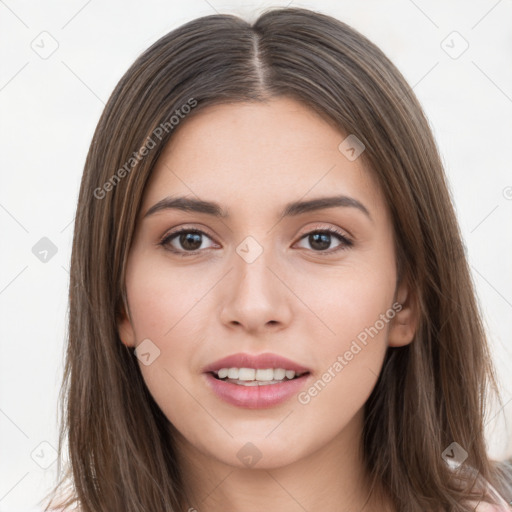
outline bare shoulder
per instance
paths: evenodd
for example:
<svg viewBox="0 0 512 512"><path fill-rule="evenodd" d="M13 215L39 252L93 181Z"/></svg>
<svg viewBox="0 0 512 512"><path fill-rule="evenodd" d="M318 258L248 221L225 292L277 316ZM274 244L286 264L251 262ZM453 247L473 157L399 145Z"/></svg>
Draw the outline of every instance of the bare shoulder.
<svg viewBox="0 0 512 512"><path fill-rule="evenodd" d="M48 511L46 512L81 512L82 509L78 506L71 506L66 507L58 505L52 505L52 507L48 509Z"/></svg>
<svg viewBox="0 0 512 512"><path fill-rule="evenodd" d="M508 512L512 511L512 507L505 505L493 504L486 502L480 502L472 501L468 503L474 507L474 512Z"/></svg>
<svg viewBox="0 0 512 512"><path fill-rule="evenodd" d="M60 496L62 497L55 498L49 505L47 512L81 512L81 508L78 504L74 503L67 506L66 505L70 498L71 497Z"/></svg>

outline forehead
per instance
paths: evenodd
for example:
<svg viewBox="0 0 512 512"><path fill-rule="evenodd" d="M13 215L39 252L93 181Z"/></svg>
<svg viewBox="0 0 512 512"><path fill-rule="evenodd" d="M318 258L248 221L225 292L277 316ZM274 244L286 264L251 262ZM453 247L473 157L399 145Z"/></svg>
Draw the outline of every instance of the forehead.
<svg viewBox="0 0 512 512"><path fill-rule="evenodd" d="M165 196L171 194L192 196L226 205L226 210L237 214L237 209L255 212L280 207L285 203L328 195L343 194L369 204L373 210L387 208L376 181L364 166L360 158L350 161L338 147L348 134L336 128L307 106L293 99L280 97L265 102L233 103L210 106L183 120L155 165L145 195L142 213Z"/></svg>

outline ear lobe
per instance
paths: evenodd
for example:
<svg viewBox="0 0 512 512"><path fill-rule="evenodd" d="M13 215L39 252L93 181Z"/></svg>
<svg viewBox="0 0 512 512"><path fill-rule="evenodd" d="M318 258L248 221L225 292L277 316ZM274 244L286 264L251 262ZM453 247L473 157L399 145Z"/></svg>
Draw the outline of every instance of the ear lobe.
<svg viewBox="0 0 512 512"><path fill-rule="evenodd" d="M404 346L412 342L416 333L419 320L419 309L416 296L412 293L411 288L404 279L402 283L398 288L395 299L401 305L401 309L396 313L395 317L391 320L388 335L388 345L392 347L397 347Z"/></svg>
<svg viewBox="0 0 512 512"><path fill-rule="evenodd" d="M129 347L135 347L135 333L128 315L126 313L124 307L121 307L121 310L117 318L117 328L120 340L125 345Z"/></svg>

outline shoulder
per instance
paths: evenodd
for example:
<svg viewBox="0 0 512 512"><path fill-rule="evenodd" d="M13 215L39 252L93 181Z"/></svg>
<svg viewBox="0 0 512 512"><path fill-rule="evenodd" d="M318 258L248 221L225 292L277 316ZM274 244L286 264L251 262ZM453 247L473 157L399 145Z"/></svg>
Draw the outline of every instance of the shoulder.
<svg viewBox="0 0 512 512"><path fill-rule="evenodd" d="M475 512L512 512L512 502L509 501L512 496L510 461L501 461L503 462L490 461L493 468L493 481L497 487L495 487L474 468L470 466L466 466L463 472L470 476L468 480L473 482L468 499L464 502L471 506Z"/></svg>
<svg viewBox="0 0 512 512"><path fill-rule="evenodd" d="M76 502L66 506L66 503L68 503L70 498L68 497L62 496L55 499L50 502L47 508L43 512L81 512L81 506L80 508Z"/></svg>
<svg viewBox="0 0 512 512"><path fill-rule="evenodd" d="M77 506L65 507L58 505L52 505L52 507L44 511L42 509L37 511L38 512L81 512L81 508Z"/></svg>
<svg viewBox="0 0 512 512"><path fill-rule="evenodd" d="M506 505L500 505L492 504L485 502L480 502L472 501L468 503L474 507L474 512L512 512L512 507Z"/></svg>

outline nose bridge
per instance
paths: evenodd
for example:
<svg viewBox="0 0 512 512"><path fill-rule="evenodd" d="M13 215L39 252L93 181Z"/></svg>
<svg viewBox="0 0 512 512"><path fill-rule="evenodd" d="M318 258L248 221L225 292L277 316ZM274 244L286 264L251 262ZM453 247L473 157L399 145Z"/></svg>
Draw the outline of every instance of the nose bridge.
<svg viewBox="0 0 512 512"><path fill-rule="evenodd" d="M230 273L229 283L224 289L228 295L224 299L221 315L222 322L241 324L251 330L257 329L271 323L287 324L290 317L289 298L286 288L276 276L280 274L277 256L272 241L272 237L263 237L247 236L235 249L233 256L233 267Z"/></svg>
<svg viewBox="0 0 512 512"><path fill-rule="evenodd" d="M276 256L273 251L277 250L272 246L271 237L264 238L261 236L257 239L253 236L249 234L235 249L236 254L234 266L236 285L240 292L250 291L254 294L260 294L268 300L275 295L274 292L276 278L269 269L276 266Z"/></svg>

